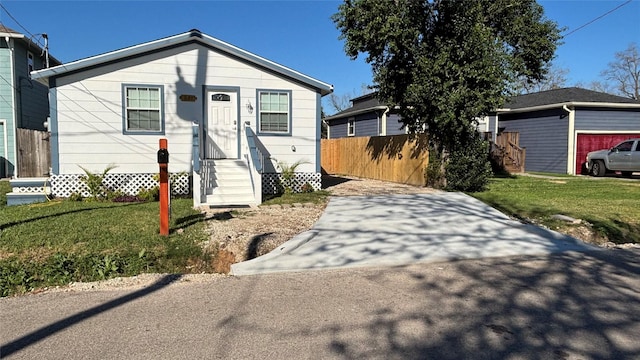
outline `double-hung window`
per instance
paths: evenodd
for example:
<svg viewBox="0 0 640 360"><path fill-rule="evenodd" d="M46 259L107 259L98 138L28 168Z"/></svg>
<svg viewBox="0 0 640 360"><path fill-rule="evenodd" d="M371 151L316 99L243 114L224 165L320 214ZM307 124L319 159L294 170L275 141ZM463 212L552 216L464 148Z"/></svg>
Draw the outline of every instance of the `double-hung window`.
<svg viewBox="0 0 640 360"><path fill-rule="evenodd" d="M163 86L139 85L123 85L123 130L125 134L160 134L164 133L163 105Z"/></svg>
<svg viewBox="0 0 640 360"><path fill-rule="evenodd" d="M275 134L280 134L291 135L291 91L263 90L258 90L258 120L260 133Z"/></svg>
<svg viewBox="0 0 640 360"><path fill-rule="evenodd" d="M347 131L347 135L350 136L354 136L355 134L355 118L353 117L349 118L348 117Z"/></svg>

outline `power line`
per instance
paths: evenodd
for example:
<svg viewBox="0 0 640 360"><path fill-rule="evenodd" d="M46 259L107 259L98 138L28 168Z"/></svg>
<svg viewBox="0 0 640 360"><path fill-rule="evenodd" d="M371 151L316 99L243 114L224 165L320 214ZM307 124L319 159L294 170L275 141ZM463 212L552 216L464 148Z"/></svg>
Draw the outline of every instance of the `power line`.
<svg viewBox="0 0 640 360"><path fill-rule="evenodd" d="M584 24L564 35L564 37L566 37L589 25L606 16L615 11L628 4L632 2L632 0L629 0L624 3L605 13L599 16Z"/></svg>
<svg viewBox="0 0 640 360"><path fill-rule="evenodd" d="M30 36L30 39L34 40L35 38L38 43L38 45L42 47L42 45L37 37L22 25L8 10L0 1L0 6L11 19L23 30Z"/></svg>

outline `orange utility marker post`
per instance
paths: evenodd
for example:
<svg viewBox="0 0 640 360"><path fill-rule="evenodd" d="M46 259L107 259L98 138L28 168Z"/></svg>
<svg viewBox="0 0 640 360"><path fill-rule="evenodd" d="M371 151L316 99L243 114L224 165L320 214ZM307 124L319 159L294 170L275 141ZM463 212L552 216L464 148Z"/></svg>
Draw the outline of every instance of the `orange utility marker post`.
<svg viewBox="0 0 640 360"><path fill-rule="evenodd" d="M159 191L160 211L160 235L169 236L169 177L168 170L169 156L167 139L159 139L159 149L157 154L157 158L159 166L160 187Z"/></svg>

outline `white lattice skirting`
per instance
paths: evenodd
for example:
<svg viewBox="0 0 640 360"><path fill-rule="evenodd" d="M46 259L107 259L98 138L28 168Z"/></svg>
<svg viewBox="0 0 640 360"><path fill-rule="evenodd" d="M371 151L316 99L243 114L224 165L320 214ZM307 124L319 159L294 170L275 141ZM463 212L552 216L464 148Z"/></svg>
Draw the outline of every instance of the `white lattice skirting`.
<svg viewBox="0 0 640 360"><path fill-rule="evenodd" d="M12 192L15 193L34 194L38 194L49 193L48 189L49 189L48 185L44 185L42 186L20 186L12 187Z"/></svg>
<svg viewBox="0 0 640 360"><path fill-rule="evenodd" d="M157 174L147 173L139 174L123 173L108 173L102 183L111 191L119 191L131 195L136 195L142 189L151 189L156 186L158 186L158 182L153 177ZM62 174L60 175L54 175L50 177L51 194L56 197L69 197L72 193L80 194L86 197L90 196L88 189L81 179L82 174ZM309 184L315 190L321 190L321 173L296 173L292 187L294 192L301 192L304 185ZM175 173L170 175L172 195L188 195L191 189L190 178L189 174L181 173ZM266 173L262 175L262 190L263 194L277 194L280 190L280 185L281 173ZM43 187L25 188L19 192L30 192L39 193L43 191Z"/></svg>
<svg viewBox="0 0 640 360"><path fill-rule="evenodd" d="M307 183L313 187L314 191L321 190L321 173L295 173L292 189L295 192L301 192L303 187ZM275 194L279 192L281 175L280 173L264 173L262 176L262 194Z"/></svg>
<svg viewBox="0 0 640 360"><path fill-rule="evenodd" d="M149 190L159 185L155 178L156 174L148 173L135 174L127 173L108 173L103 180L103 184L111 191L119 191L131 195L136 195L142 189ZM90 196L88 189L85 184L81 181L82 174L63 174L59 175L53 175L50 179L52 195L56 197L68 197L74 193L80 194L85 197ZM186 195L190 193L190 179L189 174L183 173L170 174L170 179L172 195Z"/></svg>

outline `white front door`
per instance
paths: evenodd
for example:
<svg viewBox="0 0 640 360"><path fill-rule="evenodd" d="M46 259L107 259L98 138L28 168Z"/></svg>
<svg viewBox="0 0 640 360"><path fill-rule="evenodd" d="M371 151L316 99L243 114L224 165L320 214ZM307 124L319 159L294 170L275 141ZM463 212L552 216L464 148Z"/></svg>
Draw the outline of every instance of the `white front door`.
<svg viewBox="0 0 640 360"><path fill-rule="evenodd" d="M207 90L207 121L206 154L206 158L211 159L238 158L238 134L237 93L232 91L223 91Z"/></svg>

